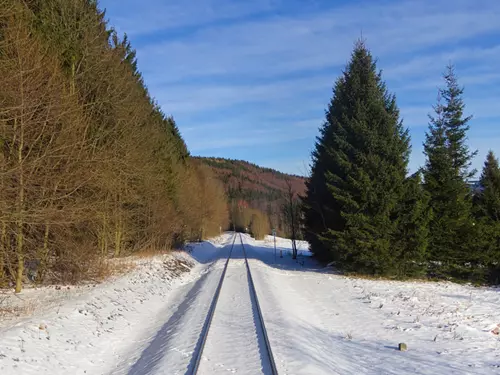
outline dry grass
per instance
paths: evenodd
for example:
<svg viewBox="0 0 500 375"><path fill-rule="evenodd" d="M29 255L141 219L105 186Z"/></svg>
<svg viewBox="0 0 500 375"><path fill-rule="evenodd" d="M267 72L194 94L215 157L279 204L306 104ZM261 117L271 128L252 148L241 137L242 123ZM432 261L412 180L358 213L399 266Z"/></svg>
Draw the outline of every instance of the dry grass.
<svg viewBox="0 0 500 375"><path fill-rule="evenodd" d="M113 259L105 261L100 262L95 271L94 280L101 282L113 277L118 277L126 274L132 271L136 268L136 264L131 259L125 258L119 259Z"/></svg>
<svg viewBox="0 0 500 375"><path fill-rule="evenodd" d="M31 299L29 298L16 300L14 295L9 292L0 295L0 320L27 316L31 315L41 308L45 309L51 306L54 307L58 305L68 297L63 294L71 288L65 285L62 289L60 297L53 301L51 296L41 301L36 298ZM123 258L121 259L116 259L102 260L98 262L92 263L92 268L85 273L86 277L78 280L70 280L75 284L90 282L95 283L100 283L112 278L121 276L135 270L136 264L131 258ZM44 284L45 286L56 285L56 290L62 288L57 286L60 283L53 279L53 282Z"/></svg>
<svg viewBox="0 0 500 375"><path fill-rule="evenodd" d="M359 279L375 281L389 281L417 283L434 283L440 281L445 281L443 280L435 280L427 278L401 278L393 276L394 277L386 276L375 276L371 275L361 274L351 272L349 273L345 273L340 275L353 279Z"/></svg>
<svg viewBox="0 0 500 375"><path fill-rule="evenodd" d="M31 300L23 301L21 305L9 304L7 296L3 296L5 297L0 297L0 319L10 318L14 317L27 316L32 314L38 309L38 304L36 300Z"/></svg>
<svg viewBox="0 0 500 375"><path fill-rule="evenodd" d="M344 339L348 340L352 340L353 338L352 332L350 331L348 332L344 335Z"/></svg>
<svg viewBox="0 0 500 375"><path fill-rule="evenodd" d="M170 250L159 250L155 248L149 247L148 248L144 248L133 254L134 257L143 258L150 258L155 256L167 254L171 252Z"/></svg>

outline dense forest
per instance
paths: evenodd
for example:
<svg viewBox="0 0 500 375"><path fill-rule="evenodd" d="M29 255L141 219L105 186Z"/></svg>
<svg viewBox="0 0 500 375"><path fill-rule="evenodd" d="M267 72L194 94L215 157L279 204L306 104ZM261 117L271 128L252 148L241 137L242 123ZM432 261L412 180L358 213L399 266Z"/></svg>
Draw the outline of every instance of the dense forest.
<svg viewBox="0 0 500 375"><path fill-rule="evenodd" d="M307 182L303 214L306 237L315 255L326 261L332 261L341 269L348 272L390 277L426 277L498 283L500 271L500 170L496 156L490 150L477 187L470 181L477 171L471 170L471 161L476 154L467 144L467 135L472 117L465 114L464 89L460 86L453 66L446 67L443 86L439 91L438 102L433 106L424 146L426 165L410 176L408 167L411 146L409 134L401 119L395 96L389 92L375 61L363 41L356 44L349 63L334 85L332 97L313 152L312 174Z"/></svg>
<svg viewBox="0 0 500 375"><path fill-rule="evenodd" d="M0 287L12 285L19 293L25 280L40 283L47 281L66 282L98 277L104 259L110 256L120 256L148 248L160 250L169 248L185 240L197 239L219 233L220 227L228 227L229 215L223 186L208 167L191 158L174 120L163 112L149 93L139 71L134 51L126 35L120 36L107 23L95 0L0 0L0 165Z"/></svg>
<svg viewBox="0 0 500 375"><path fill-rule="evenodd" d="M259 238L275 229L278 235L290 237L292 230L291 218L296 217L297 225L300 221L300 198L305 192L305 178L300 176L286 174L269 168L264 168L246 161L221 158L207 158L197 157L196 159L210 167L224 186L230 209L230 219L240 231L248 228L255 236ZM301 235L300 228L297 228L298 234Z"/></svg>
<svg viewBox="0 0 500 375"><path fill-rule="evenodd" d="M452 66L446 68L438 103L433 106L424 147L427 163L417 172L408 174L411 140L401 118L395 97L388 89L371 54L363 42L358 42L342 75L337 79L312 156L311 175L307 180L242 161L191 156L173 117L163 112L147 88L138 67L135 51L126 35L119 35L107 22L96 0L0 0L0 205L0 287L13 286L18 293L25 283L68 282L98 278L105 271L107 258L132 254L143 250L158 251L215 235L227 227L250 232L259 239L275 229L282 236L305 236L318 259L334 263L346 272L395 277L431 277L498 283L500 272L500 166L494 154L489 152L477 187L471 190L471 161L477 153L467 146L467 133L472 117L466 116L462 90Z"/></svg>

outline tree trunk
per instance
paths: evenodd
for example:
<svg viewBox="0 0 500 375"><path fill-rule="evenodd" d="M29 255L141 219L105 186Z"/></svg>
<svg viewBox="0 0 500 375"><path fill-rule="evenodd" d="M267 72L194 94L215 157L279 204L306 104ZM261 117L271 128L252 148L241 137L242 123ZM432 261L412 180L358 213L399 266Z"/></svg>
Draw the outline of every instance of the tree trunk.
<svg viewBox="0 0 500 375"><path fill-rule="evenodd" d="M75 85L76 77L76 57L73 55L71 58L71 75L70 90L70 94L73 95L74 95L76 90L75 88L76 84Z"/></svg>
<svg viewBox="0 0 500 375"><path fill-rule="evenodd" d="M50 226L49 224L45 224L45 226L43 246L40 256L40 264L39 269L37 272L37 276L38 276L36 281L40 283L43 282L48 266L49 250L49 240Z"/></svg>
<svg viewBox="0 0 500 375"><path fill-rule="evenodd" d="M24 238L24 221L23 223L25 193L23 159L24 137L24 131L23 122L21 119L19 126L19 130L20 134L18 142L18 154L19 180L19 187L17 203L17 216L16 220L17 232L16 240L17 250L17 262L16 283L15 292L20 293L22 289L22 285L24 269L24 256L23 252ZM14 123L17 124L17 118Z"/></svg>
<svg viewBox="0 0 500 375"><path fill-rule="evenodd" d="M98 239L99 245L101 252L101 256L105 257L106 256L108 251L107 242L107 217L106 213L103 213L102 218L102 227L101 227L98 235Z"/></svg>
<svg viewBox="0 0 500 375"><path fill-rule="evenodd" d="M297 231L297 227L296 229L297 224L295 218L296 214L296 210L294 202L294 193L291 181L287 179L286 182L288 190L288 211L291 229L292 251L292 259L297 259L297 250L296 245Z"/></svg>
<svg viewBox="0 0 500 375"><path fill-rule="evenodd" d="M123 223L121 213L118 213L118 217L116 218L115 227L115 243L114 256L117 257L120 255L121 251L121 247L123 235Z"/></svg>
<svg viewBox="0 0 500 375"><path fill-rule="evenodd" d="M7 253L6 234L6 225L5 221L2 221L2 225L0 237L0 285L1 285L5 282L6 276L5 271L7 260L6 251Z"/></svg>

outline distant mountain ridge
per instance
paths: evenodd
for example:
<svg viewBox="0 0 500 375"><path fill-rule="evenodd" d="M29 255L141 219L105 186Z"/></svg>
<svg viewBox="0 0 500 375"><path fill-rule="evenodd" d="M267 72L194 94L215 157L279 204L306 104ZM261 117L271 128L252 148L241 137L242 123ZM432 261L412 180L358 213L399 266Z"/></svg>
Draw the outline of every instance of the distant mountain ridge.
<svg viewBox="0 0 500 375"><path fill-rule="evenodd" d="M245 161L211 157L195 157L201 162L211 167L215 174L224 184L230 196L244 199L256 208L266 209L265 203L270 203L282 199L287 190L287 179L291 182L292 188L295 193L301 195L305 193L305 178L300 176L288 174L269 168L259 166L255 164Z"/></svg>

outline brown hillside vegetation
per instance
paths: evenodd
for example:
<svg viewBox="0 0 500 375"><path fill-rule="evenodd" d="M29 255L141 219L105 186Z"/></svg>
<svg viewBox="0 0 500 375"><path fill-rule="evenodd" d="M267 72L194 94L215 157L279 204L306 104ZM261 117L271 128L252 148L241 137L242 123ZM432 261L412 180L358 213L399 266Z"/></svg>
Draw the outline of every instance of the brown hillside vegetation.
<svg viewBox="0 0 500 375"><path fill-rule="evenodd" d="M230 186L236 188L240 186L244 190L267 193L271 195L277 192L281 194L285 192L287 188L286 179L291 181L293 190L301 196L305 191L305 178L300 176L283 173L273 169L258 166L249 162L240 160L233 160L224 158L202 157L195 158L210 166L226 186Z"/></svg>
<svg viewBox="0 0 500 375"><path fill-rule="evenodd" d="M304 195L305 189L305 177L287 174L268 168L261 167L245 161L220 158L209 158L197 157L196 159L210 167L214 173L223 183L233 212L232 217L240 222L241 226L250 226L252 216L256 218L261 215L266 217L258 219L259 234L265 232L266 225L277 230L282 235L289 235L288 224L284 212L289 182L296 197ZM269 223L264 225L261 223Z"/></svg>
<svg viewBox="0 0 500 375"><path fill-rule="evenodd" d="M135 53L125 35L121 38L106 22L104 13L93 0L0 0L0 174L0 287L14 287L18 293L26 283L73 282L96 277L108 257L117 257L148 249L155 251L172 248L181 242L218 234L221 227L227 227L229 214L223 185L206 166L200 166L192 159L172 117L165 115L148 92L138 67Z"/></svg>

